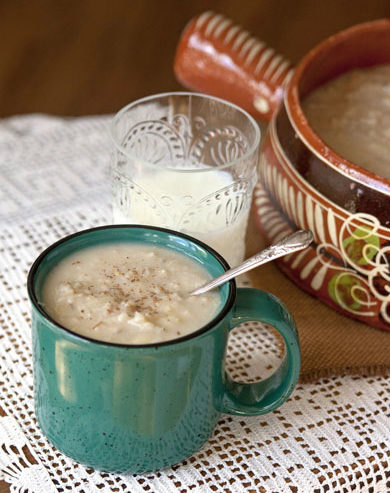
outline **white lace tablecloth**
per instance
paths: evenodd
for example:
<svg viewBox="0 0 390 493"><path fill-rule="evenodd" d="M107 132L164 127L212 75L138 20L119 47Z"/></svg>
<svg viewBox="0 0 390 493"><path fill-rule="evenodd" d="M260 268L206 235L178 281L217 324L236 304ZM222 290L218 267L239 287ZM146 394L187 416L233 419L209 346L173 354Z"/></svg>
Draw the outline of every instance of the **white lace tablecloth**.
<svg viewBox="0 0 390 493"><path fill-rule="evenodd" d="M0 479L8 483L12 492L48 493L55 492L143 492L289 493L346 492L389 493L390 486L390 378L356 376L338 377L298 386L287 402L278 410L264 416L247 418L223 415L210 441L195 455L178 466L157 473L135 476L117 476L89 470L61 454L42 435L34 417L30 321L30 309L26 292L26 277L29 267L40 251L57 239L74 231L110 222L110 180L109 173L110 145L107 135L108 117L62 119L33 115L0 121L0 301L0 470ZM230 341L229 368L233 376L244 378L263 376L278 365L277 344L266 331L260 334L249 324L236 330Z"/></svg>

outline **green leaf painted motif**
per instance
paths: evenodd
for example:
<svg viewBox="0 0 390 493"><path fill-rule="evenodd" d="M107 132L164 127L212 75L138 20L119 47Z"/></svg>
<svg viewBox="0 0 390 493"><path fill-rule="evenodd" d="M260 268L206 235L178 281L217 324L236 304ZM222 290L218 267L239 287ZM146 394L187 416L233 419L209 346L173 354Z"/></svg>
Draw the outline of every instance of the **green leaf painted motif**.
<svg viewBox="0 0 390 493"><path fill-rule="evenodd" d="M361 309L361 303L353 295L353 291L357 288L363 288L363 286L356 276L343 272L344 273L339 273L333 276L331 280L328 284L328 292L333 301L338 305L349 310L358 311Z"/></svg>
<svg viewBox="0 0 390 493"><path fill-rule="evenodd" d="M369 260L371 260L377 253L380 243L379 238L374 234L370 234L371 228L363 225L358 227L353 231L352 235L343 240L343 246L348 258L352 264L367 265Z"/></svg>

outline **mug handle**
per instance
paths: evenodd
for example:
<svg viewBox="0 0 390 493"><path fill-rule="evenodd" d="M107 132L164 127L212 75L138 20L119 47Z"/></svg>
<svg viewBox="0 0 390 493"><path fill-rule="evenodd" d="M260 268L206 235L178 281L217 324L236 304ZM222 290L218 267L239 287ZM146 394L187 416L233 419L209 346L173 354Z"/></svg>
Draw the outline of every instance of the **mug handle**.
<svg viewBox="0 0 390 493"><path fill-rule="evenodd" d="M280 300L271 294L257 289L247 288L238 288L230 330L234 329L239 324L250 321L258 321L271 325L280 333L284 340L286 349L284 358L279 367L272 375L265 379L252 383L243 383L235 381L226 372L225 389L221 411L225 413L248 416L265 414L277 408L286 400L293 390L298 379L300 368L300 348L298 335L295 323L290 313Z"/></svg>

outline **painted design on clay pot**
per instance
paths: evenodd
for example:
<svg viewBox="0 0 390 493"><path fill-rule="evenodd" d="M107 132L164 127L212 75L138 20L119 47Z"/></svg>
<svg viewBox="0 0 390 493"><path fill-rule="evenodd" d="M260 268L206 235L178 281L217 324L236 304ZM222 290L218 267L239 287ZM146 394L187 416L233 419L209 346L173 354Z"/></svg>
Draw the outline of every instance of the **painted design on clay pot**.
<svg viewBox="0 0 390 493"><path fill-rule="evenodd" d="M271 241L276 241L296 228L311 229L315 237L315 245L307 250L288 256L279 262L279 266L302 287L323 300L356 318L390 330L390 229L383 227L375 216L365 213L351 213L331 202L307 183L295 169L282 150L275 129L275 124L272 122L261 162L261 181L265 189L259 184L255 191L255 203L257 219Z"/></svg>
<svg viewBox="0 0 390 493"><path fill-rule="evenodd" d="M230 100L246 109L260 120L272 121L264 146L260 171L262 175L257 190L257 217L259 225L270 240L275 240L299 227L313 230L317 244L305 251L277 262L281 269L301 287L342 313L379 328L390 330L390 276L389 272L390 254L390 181L365 170L337 154L321 140L310 127L301 107L301 102L311 91L340 74L350 70L390 62L390 19L382 19L353 26L330 37L315 47L300 61L295 69L271 48L241 28L222 16L207 11L191 21L184 30L177 49L174 67L178 80L188 87Z"/></svg>
<svg viewBox="0 0 390 493"><path fill-rule="evenodd" d="M222 97L239 105L248 111L257 113L262 119L269 120L279 104L283 96L283 87L292 75L291 63L263 42L258 40L247 31L222 15L207 11L192 20L187 26L182 36L175 60L175 72L177 77L185 86L202 91Z"/></svg>

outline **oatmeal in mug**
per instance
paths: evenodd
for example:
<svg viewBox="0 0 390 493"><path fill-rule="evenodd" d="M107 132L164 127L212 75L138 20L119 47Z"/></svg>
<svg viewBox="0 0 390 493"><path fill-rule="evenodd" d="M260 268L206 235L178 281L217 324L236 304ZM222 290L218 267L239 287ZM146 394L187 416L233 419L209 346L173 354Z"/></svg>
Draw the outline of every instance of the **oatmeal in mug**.
<svg viewBox="0 0 390 493"><path fill-rule="evenodd" d="M65 258L55 266L46 279L42 293L42 306L52 318L64 326L79 334L102 341L126 344L145 344L166 341L188 334L200 328L211 320L219 308L220 298L217 292L210 292L200 296L187 296L190 291L210 280L211 276L199 263L177 252L161 247L137 243L139 244L110 244L84 249Z"/></svg>

